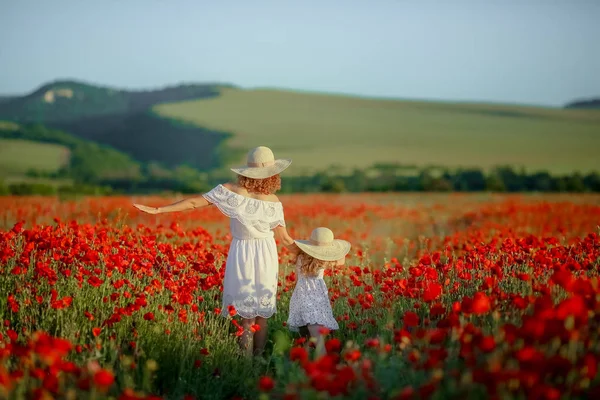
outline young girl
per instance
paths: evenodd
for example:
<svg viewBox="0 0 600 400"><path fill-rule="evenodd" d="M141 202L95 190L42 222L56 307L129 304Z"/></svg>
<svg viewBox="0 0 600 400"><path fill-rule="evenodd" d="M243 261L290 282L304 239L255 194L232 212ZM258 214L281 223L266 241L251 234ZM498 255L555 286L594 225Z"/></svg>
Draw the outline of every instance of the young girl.
<svg viewBox="0 0 600 400"><path fill-rule="evenodd" d="M324 336L321 332L322 328L336 331L339 327L333 315L327 288L323 278L324 268L330 268L336 265L343 265L351 246L349 242L343 240L335 239L332 231L328 228L321 227L314 229L309 240L300 240L294 241L301 251L296 260L296 269L297 281L290 301L288 323L289 330L296 331L307 329L311 337L316 343L316 351L319 356L324 353Z"/></svg>
<svg viewBox="0 0 600 400"><path fill-rule="evenodd" d="M221 212L230 218L230 229L233 237L226 262L223 286L223 297L222 316L230 316L230 305L242 319L244 333L240 337L240 347L245 355L262 355L267 339L267 321L276 311L276 294L278 278L278 254L274 235L294 253L299 251L293 240L287 233L282 205L274 193L281 188L280 173L291 164L291 160L275 159L271 149L260 146L248 152L247 166L232 169L238 176L238 182L218 186L202 196L188 199L166 206L157 208L134 204L140 210L153 214L199 208L213 204L217 206ZM256 323L261 328L254 334L250 328Z"/></svg>

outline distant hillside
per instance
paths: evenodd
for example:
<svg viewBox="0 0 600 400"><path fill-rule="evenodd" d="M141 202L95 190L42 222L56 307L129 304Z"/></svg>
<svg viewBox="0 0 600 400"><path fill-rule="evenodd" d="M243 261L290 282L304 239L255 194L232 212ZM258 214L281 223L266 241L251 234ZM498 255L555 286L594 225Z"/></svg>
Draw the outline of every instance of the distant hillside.
<svg viewBox="0 0 600 400"><path fill-rule="evenodd" d="M47 123L72 121L88 117L94 117L106 115L125 114L146 110L155 104L201 98L214 97L218 95L219 86L212 84L199 84L181 85L154 90L140 91L130 91L92 85L75 81L58 81L44 85L30 94L20 97L14 97L0 103L0 118L21 122L38 122Z"/></svg>
<svg viewBox="0 0 600 400"><path fill-rule="evenodd" d="M597 99L591 99L575 101L570 103L565 106L565 108L573 108L594 109L600 109L600 98L595 98Z"/></svg>
<svg viewBox="0 0 600 400"><path fill-rule="evenodd" d="M242 162L247 149L261 144L271 146L278 156L294 158L294 163L288 174L303 175L325 170L334 164L339 172L349 173L355 168L367 168L375 164L412 165L419 167L434 165L452 168L491 168L498 165L508 165L533 171L544 170L554 173L598 170L596 149L600 147L600 114L593 110L543 108L500 105L386 100L275 90L239 90L230 85L202 84L182 85L151 91L131 91L97 86L74 81L59 81L43 86L29 95L0 100L0 119L16 122L35 132L35 123L41 123L46 130L60 132L99 148L89 150L96 156L103 151L116 151L122 159L123 171L141 170L140 176L148 177L155 173L172 176L176 168L187 177L197 173L181 172L186 168L209 171ZM93 173L106 177L112 175L97 164Z"/></svg>
<svg viewBox="0 0 600 400"><path fill-rule="evenodd" d="M48 128L40 124L22 125L0 121L0 139L2 144L8 146L2 151L7 153L2 165L5 177L17 177L24 175L30 176L35 175L51 178L71 178L77 180L91 182L112 179L130 179L139 178L141 164L122 152L81 139L60 131Z"/></svg>
<svg viewBox="0 0 600 400"><path fill-rule="evenodd" d="M32 173L52 174L57 173L69 163L71 153L69 147L57 142L41 141L21 132L21 127L17 124L12 122L0 121L0 180L13 179L19 180Z"/></svg>
<svg viewBox="0 0 600 400"><path fill-rule="evenodd" d="M109 146L126 153L140 162L158 162L167 166L187 165L204 170L220 166L223 162L222 153L219 149L223 141L228 137L228 133L204 129L196 126L173 122L156 117L150 110L154 105L167 102L215 97L219 95L219 89L232 85L198 84L180 85L157 90L137 91L130 91L92 85L75 81L58 81L46 85L25 96L0 101L0 118L21 123L42 123L49 127L64 131L86 140Z"/></svg>
<svg viewBox="0 0 600 400"><path fill-rule="evenodd" d="M161 190L197 193L206 190L206 177L196 170L187 167L167 168L159 164L139 162L128 155L115 149L82 139L56 129L50 129L40 124L17 124L13 122L0 121L0 195L7 192L6 184L10 184L8 191L14 194L54 194L57 190L63 193L104 193L107 186L114 190L141 193Z"/></svg>
<svg viewBox="0 0 600 400"><path fill-rule="evenodd" d="M4 139L0 138L0 179L10 179L21 178L36 173L48 174L57 173L70 162L70 150L65 146L28 140L14 139Z"/></svg>
<svg viewBox="0 0 600 400"><path fill-rule="evenodd" d="M430 165L489 168L498 165L522 166L531 171L547 170L553 173L599 170L597 150L600 146L600 114L590 110L574 110L498 105L382 100L353 97L272 90L244 90L224 89L219 97L199 100L157 105L153 109L161 116L195 124L204 128L230 132L234 136L226 143L230 148L245 149L261 144L272 146L278 157L289 157L295 160L287 174L295 174L324 169L334 164L347 171L355 167L364 168L377 163L384 163L423 166ZM244 162L242 157L235 162Z"/></svg>
<svg viewBox="0 0 600 400"><path fill-rule="evenodd" d="M230 135L224 132L208 129L190 124L180 123L159 117L148 111L91 117L68 122L54 122L51 126L64 131L69 132L81 138L110 146L121 151L142 162L158 162L169 167L175 167L179 165L188 165L203 170L219 167L225 160L219 150L222 144Z"/></svg>

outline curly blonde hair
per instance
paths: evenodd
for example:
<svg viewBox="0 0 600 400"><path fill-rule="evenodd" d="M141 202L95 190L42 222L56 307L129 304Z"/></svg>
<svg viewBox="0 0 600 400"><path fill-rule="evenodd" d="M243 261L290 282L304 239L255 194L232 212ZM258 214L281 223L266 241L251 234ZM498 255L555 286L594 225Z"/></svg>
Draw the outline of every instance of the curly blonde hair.
<svg viewBox="0 0 600 400"><path fill-rule="evenodd" d="M281 179L279 174L263 179L257 179L249 178L238 174L238 186L245 188L249 192L263 194L267 195L276 193L281 187Z"/></svg>
<svg viewBox="0 0 600 400"><path fill-rule="evenodd" d="M317 259L309 255L302 250L297 256L295 262L298 262L298 258L300 261L300 271L306 276L317 276L320 269L332 268L337 265L337 261L326 261Z"/></svg>

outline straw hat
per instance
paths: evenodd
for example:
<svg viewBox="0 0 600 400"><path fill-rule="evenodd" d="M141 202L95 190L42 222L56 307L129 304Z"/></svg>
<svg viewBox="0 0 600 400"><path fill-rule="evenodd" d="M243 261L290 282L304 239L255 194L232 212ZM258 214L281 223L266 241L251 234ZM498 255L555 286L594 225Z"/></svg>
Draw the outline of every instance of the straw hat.
<svg viewBox="0 0 600 400"><path fill-rule="evenodd" d="M247 166L243 167L231 168L231 170L237 174L254 179L265 179L278 174L287 168L293 162L289 159L279 159L275 160L273 152L269 147L262 146L249 150L247 158Z"/></svg>
<svg viewBox="0 0 600 400"><path fill-rule="evenodd" d="M309 255L317 259L325 261L336 261L341 259L350 251L351 245L350 243L344 240L334 239L334 233L329 229L324 227L320 227L313 230L309 240L296 240L295 242L299 248Z"/></svg>

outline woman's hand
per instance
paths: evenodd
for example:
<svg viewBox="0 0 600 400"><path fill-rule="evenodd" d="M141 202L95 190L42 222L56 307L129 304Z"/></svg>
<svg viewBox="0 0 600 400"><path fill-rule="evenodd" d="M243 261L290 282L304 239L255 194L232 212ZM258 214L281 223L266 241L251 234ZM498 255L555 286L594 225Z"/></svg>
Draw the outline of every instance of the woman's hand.
<svg viewBox="0 0 600 400"><path fill-rule="evenodd" d="M281 242L291 253L296 254L300 253L300 248L296 244L294 240L290 236L287 231L285 227L281 225L279 225L273 229L274 234L277 239L281 241Z"/></svg>
<svg viewBox="0 0 600 400"><path fill-rule="evenodd" d="M159 209L155 207L151 207L143 205L137 204L133 204L133 206L142 211L151 214L157 214L159 213Z"/></svg>
<svg viewBox="0 0 600 400"><path fill-rule="evenodd" d="M300 254L301 253L301 249L297 246L295 242L291 243L293 244L287 245L286 246L286 247L291 254L296 255Z"/></svg>

